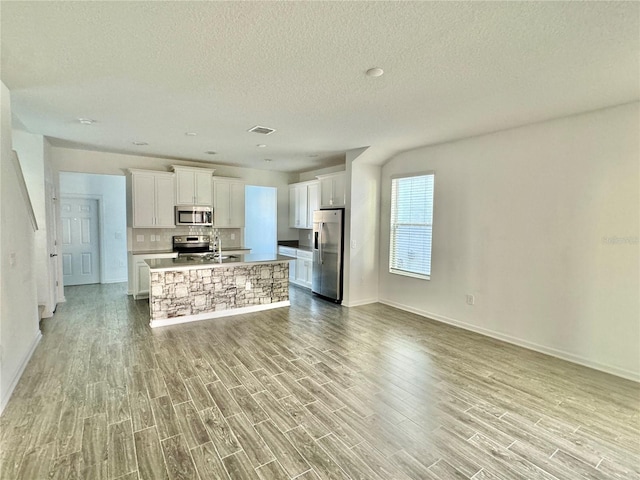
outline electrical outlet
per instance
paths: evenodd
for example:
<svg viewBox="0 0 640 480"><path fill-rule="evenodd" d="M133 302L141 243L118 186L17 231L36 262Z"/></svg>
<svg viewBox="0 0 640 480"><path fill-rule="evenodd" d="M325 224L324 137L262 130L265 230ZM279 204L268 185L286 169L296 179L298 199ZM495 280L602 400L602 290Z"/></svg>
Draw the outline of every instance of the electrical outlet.
<svg viewBox="0 0 640 480"><path fill-rule="evenodd" d="M230 238L231 240L235 240L235 233L231 233Z"/></svg>
<svg viewBox="0 0 640 480"><path fill-rule="evenodd" d="M144 235L136 235L136 241L139 242L144 242L145 240Z"/></svg>
<svg viewBox="0 0 640 480"><path fill-rule="evenodd" d="M14 253L10 253L9 258L9 263L12 267L16 265L16 254Z"/></svg>
<svg viewBox="0 0 640 480"><path fill-rule="evenodd" d="M353 249L357 248L357 244L356 240L351 240L351 248Z"/></svg>
<svg viewBox="0 0 640 480"><path fill-rule="evenodd" d="M469 305L474 305L475 300L474 295L470 294L467 294L466 297L466 303Z"/></svg>
<svg viewBox="0 0 640 480"><path fill-rule="evenodd" d="M311 233L308 233L307 235L307 239L310 240L311 240Z"/></svg>

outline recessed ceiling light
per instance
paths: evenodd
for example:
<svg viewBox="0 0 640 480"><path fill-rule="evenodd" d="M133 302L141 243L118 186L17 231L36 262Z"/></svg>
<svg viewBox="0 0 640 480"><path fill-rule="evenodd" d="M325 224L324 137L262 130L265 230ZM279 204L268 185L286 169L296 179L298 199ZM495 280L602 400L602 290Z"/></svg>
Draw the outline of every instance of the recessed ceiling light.
<svg viewBox="0 0 640 480"><path fill-rule="evenodd" d="M145 146L149 144L147 142L135 141L131 143L135 144L133 145L140 146Z"/></svg>
<svg viewBox="0 0 640 480"><path fill-rule="evenodd" d="M264 148L268 146L265 144L257 144L256 146L260 148Z"/></svg>
<svg viewBox="0 0 640 480"><path fill-rule="evenodd" d="M272 162L272 159L268 159L268 158L263 161L267 162Z"/></svg>
<svg viewBox="0 0 640 480"><path fill-rule="evenodd" d="M203 153L210 155L214 155L218 152L212 151L206 151Z"/></svg>
<svg viewBox="0 0 640 480"><path fill-rule="evenodd" d="M320 156L317 154L311 154L309 155L308 156L308 157L313 158Z"/></svg>
<svg viewBox="0 0 640 480"><path fill-rule="evenodd" d="M186 132L185 135L188 136L197 136L197 133L195 132Z"/></svg>
<svg viewBox="0 0 640 480"><path fill-rule="evenodd" d="M373 67L375 68L371 68L366 71L366 75L372 77L379 77L383 75L384 74L384 70L383 69L378 67Z"/></svg>
<svg viewBox="0 0 640 480"><path fill-rule="evenodd" d="M86 118L79 118L77 119L80 124L87 125L91 125L97 122L95 121L97 120Z"/></svg>

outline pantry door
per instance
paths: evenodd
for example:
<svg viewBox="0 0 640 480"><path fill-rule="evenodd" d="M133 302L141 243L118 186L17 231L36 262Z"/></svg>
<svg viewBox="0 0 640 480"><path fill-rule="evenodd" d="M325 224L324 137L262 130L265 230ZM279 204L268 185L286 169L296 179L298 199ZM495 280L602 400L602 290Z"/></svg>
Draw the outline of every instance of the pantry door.
<svg viewBox="0 0 640 480"><path fill-rule="evenodd" d="M62 230L62 258L63 280L65 286L91 284L100 283L100 258L98 230L99 215L98 206L98 200L77 198L62 198L60 207Z"/></svg>

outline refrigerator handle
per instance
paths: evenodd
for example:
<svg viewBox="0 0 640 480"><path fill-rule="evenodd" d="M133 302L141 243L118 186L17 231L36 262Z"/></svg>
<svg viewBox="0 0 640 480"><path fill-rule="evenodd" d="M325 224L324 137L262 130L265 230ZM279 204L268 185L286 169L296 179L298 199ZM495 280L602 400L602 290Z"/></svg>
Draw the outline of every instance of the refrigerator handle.
<svg viewBox="0 0 640 480"><path fill-rule="evenodd" d="M324 264L323 263L322 246L322 232L324 224L324 222L320 222L319 224L319 228L318 251L318 260L320 265Z"/></svg>

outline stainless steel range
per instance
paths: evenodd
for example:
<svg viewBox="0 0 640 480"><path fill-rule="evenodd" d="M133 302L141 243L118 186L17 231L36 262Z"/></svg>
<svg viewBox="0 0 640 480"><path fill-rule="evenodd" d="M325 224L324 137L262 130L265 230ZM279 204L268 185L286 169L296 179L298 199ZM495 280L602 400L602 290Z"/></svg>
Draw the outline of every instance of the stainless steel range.
<svg viewBox="0 0 640 480"><path fill-rule="evenodd" d="M214 253L209 235L190 235L184 236L173 236L173 251L178 253L178 257L194 257L198 256L200 257L209 256L213 257Z"/></svg>

